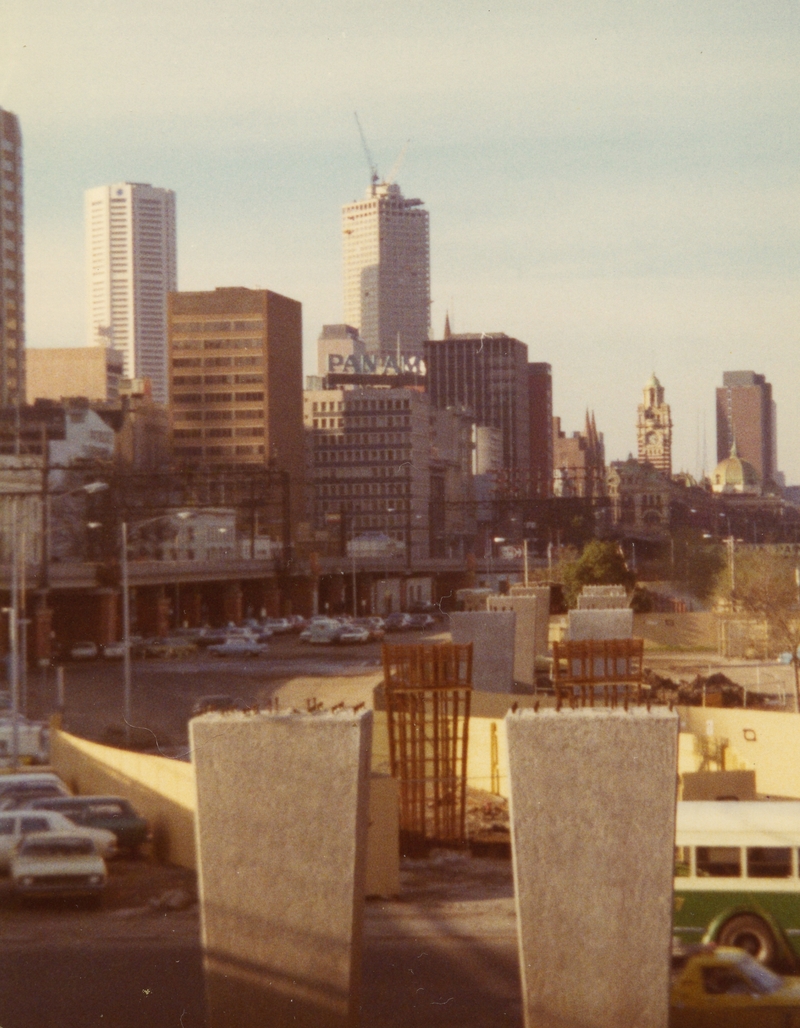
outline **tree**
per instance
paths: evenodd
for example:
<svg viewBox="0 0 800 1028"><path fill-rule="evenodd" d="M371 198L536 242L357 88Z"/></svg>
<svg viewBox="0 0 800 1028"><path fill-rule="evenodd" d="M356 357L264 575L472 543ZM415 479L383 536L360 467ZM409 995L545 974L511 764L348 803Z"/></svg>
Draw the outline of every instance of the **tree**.
<svg viewBox="0 0 800 1028"><path fill-rule="evenodd" d="M800 711L800 658L797 651L800 646L800 587L797 582L800 577L795 557L766 549L746 548L736 550L731 539L727 567L719 574L717 595L733 611L740 611L765 621L771 638L791 653L791 662L794 672L796 697Z"/></svg>
<svg viewBox="0 0 800 1028"><path fill-rule="evenodd" d="M635 574L628 569L623 553L616 542L593 539L587 543L579 559L564 568L564 586L567 601L570 607L574 607L577 601L577 597L584 585L595 585L620 584L629 589L635 584Z"/></svg>

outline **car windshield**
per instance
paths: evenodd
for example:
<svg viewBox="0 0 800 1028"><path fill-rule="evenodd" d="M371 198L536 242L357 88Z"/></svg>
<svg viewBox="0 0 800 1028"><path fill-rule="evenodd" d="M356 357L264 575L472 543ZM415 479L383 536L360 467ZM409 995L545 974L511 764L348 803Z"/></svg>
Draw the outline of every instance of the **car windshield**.
<svg viewBox="0 0 800 1028"><path fill-rule="evenodd" d="M752 957L748 955L741 959L739 967L742 972L753 985L753 991L765 994L770 994L780 990L782 983L781 977L762 965Z"/></svg>
<svg viewBox="0 0 800 1028"><path fill-rule="evenodd" d="M88 838L64 838L48 840L43 839L29 840L22 843L19 851L21 855L41 857L62 857L92 855L95 851L92 840Z"/></svg>

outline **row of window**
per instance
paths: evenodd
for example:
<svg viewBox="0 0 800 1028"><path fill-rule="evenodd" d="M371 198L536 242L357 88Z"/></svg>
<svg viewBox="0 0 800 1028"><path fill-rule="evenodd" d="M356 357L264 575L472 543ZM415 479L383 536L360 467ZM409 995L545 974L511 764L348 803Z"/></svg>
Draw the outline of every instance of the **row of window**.
<svg viewBox="0 0 800 1028"><path fill-rule="evenodd" d="M242 419L247 420L264 419L264 410L255 408L240 410L208 410L176 411L173 416L175 421L210 421Z"/></svg>
<svg viewBox="0 0 800 1028"><path fill-rule="evenodd" d="M410 410L410 400L404 399L388 400L358 400L348 401L345 413L348 414L358 411ZM313 403L312 408L313 413L338 412L345 410L344 401L322 401Z"/></svg>
<svg viewBox="0 0 800 1028"><path fill-rule="evenodd" d="M179 394L174 397L174 403L186 405L190 404L211 403L252 402L264 402L264 392L238 392L234 393L215 393L205 394L195 393Z"/></svg>
<svg viewBox="0 0 800 1028"><path fill-rule="evenodd" d="M266 448L262 445L257 446L249 445L238 445L234 446L175 446L174 451L176 456L187 458L201 458L205 456L223 457L263 455Z"/></svg>
<svg viewBox="0 0 800 1028"><path fill-rule="evenodd" d="M173 368L222 367L255 367L263 365L262 358L257 356L236 356L236 357L178 358L173 359Z"/></svg>
<svg viewBox="0 0 800 1028"><path fill-rule="evenodd" d="M257 318L248 320L228 321L174 322L173 328L176 333L195 333L237 331L263 331L263 319Z"/></svg>
<svg viewBox="0 0 800 1028"><path fill-rule="evenodd" d="M262 345L262 340L258 338L232 339L203 339L192 338L188 339L174 339L171 346L175 350L208 350L231 349L260 349Z"/></svg>
<svg viewBox="0 0 800 1028"><path fill-rule="evenodd" d="M796 874L792 866L792 849L788 847L748 847L744 849L737 847L699 847L694 847L695 871L696 877L739 878L743 877L743 865L746 869L746 876L750 878L790 878ZM691 859L692 855L690 847L676 847L676 877L687 877L691 875Z"/></svg>
<svg viewBox="0 0 800 1028"><path fill-rule="evenodd" d="M233 437L264 436L264 431L263 427L248 427L242 428L237 428L235 431L231 428L213 428L205 430L205 438L224 438ZM201 438L203 435L203 430L199 428L193 428L189 429L174 429L173 434L174 439Z"/></svg>
<svg viewBox="0 0 800 1028"><path fill-rule="evenodd" d="M354 461L342 459L347 455L340 452L334 451L330 452L324 451L315 454L315 463L320 464L328 463L359 464L372 460L393 461L410 460L411 448L392 450L376 450L364 453Z"/></svg>
<svg viewBox="0 0 800 1028"><path fill-rule="evenodd" d="M230 375L221 374L211 375L181 375L173 377L173 386L224 384L248 384L263 383L263 375L255 373Z"/></svg>

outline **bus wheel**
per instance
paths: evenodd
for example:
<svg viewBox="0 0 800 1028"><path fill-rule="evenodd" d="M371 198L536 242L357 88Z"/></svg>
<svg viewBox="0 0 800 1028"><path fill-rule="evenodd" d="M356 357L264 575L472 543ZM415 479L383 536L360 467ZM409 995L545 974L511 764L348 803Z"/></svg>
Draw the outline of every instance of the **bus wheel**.
<svg viewBox="0 0 800 1028"><path fill-rule="evenodd" d="M751 915L740 915L732 918L722 927L717 940L720 945L736 947L744 950L761 963L767 965L771 964L776 955L776 946L774 937L769 927L761 918Z"/></svg>

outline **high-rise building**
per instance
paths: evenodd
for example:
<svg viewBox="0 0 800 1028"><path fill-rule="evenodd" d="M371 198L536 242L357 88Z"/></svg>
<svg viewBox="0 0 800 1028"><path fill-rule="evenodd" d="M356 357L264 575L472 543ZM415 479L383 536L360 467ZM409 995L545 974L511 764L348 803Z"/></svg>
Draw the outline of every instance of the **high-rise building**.
<svg viewBox="0 0 800 1028"><path fill-rule="evenodd" d="M213 291L171 293L169 299L170 407L174 456L182 462L209 464L269 463L277 470L290 473L293 517L302 510L304 471L302 352L302 304L270 291L241 288L219 288Z"/></svg>
<svg viewBox="0 0 800 1028"><path fill-rule="evenodd" d="M529 424L530 438L530 495L544 497L552 495L554 463L553 420L552 405L552 369L549 363L537 362L528 364Z"/></svg>
<svg viewBox="0 0 800 1028"><path fill-rule="evenodd" d="M664 401L664 388L653 373L643 389L643 401L638 407L637 425L638 463L648 463L666 476L671 477L672 471L671 445L672 441L672 426L670 406Z"/></svg>
<svg viewBox="0 0 800 1028"><path fill-rule="evenodd" d="M729 456L735 443L738 456L753 465L765 489L776 482L777 474L777 450L776 409L772 396L772 385L766 381L765 376L751 371L737 371L723 373L723 387L716 390L717 437L717 459L719 463Z"/></svg>
<svg viewBox="0 0 800 1028"><path fill-rule="evenodd" d="M530 454L529 382L526 344L503 333L479 333L475 334L449 334L445 339L426 341L425 352L429 394L433 406L440 409L457 408L469 414L477 426L495 427L501 431L503 448L503 469L513 473L520 485L529 472Z"/></svg>
<svg viewBox="0 0 800 1028"><path fill-rule="evenodd" d="M18 118L13 113L0 109L0 406L15 405L25 402L25 328L24 287L23 214L22 141Z"/></svg>
<svg viewBox="0 0 800 1028"><path fill-rule="evenodd" d="M175 195L173 191L137 183L117 183L88 190L85 195L85 212L88 300L88 340L90 345L112 346L122 352L125 375L130 378L150 378L153 400L166 405L168 397L167 332L167 293L177 290Z"/></svg>
<svg viewBox="0 0 800 1028"><path fill-rule="evenodd" d="M430 328L430 281L429 214L422 208L423 200L404 198L398 185L372 182L363 200L343 206L344 298L344 322L355 327L368 350L398 351L403 354L420 354Z"/></svg>
<svg viewBox="0 0 800 1028"><path fill-rule="evenodd" d="M569 436L562 430L560 417L553 418L554 456L554 491L556 496L569 497L595 498L604 495L606 475L604 440L603 434L597 431L595 415L587 410L584 433L576 432Z"/></svg>

